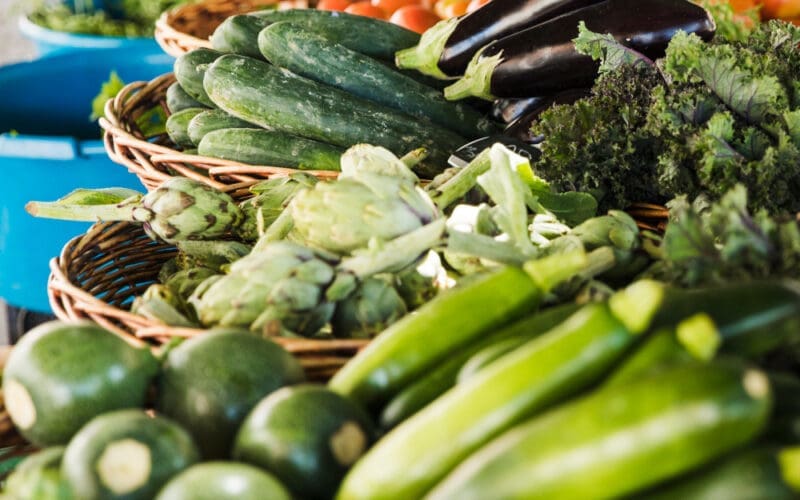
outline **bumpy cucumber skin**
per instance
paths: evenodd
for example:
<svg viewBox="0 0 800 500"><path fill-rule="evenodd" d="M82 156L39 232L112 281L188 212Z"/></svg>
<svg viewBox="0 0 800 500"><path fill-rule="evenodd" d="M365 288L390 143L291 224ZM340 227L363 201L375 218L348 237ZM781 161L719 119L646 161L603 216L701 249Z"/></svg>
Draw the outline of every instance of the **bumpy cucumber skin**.
<svg viewBox="0 0 800 500"><path fill-rule="evenodd" d="M198 154L255 165L295 168L302 170L319 170L340 171L340 158L345 149L336 146L282 132L250 128L237 128L211 131L204 136L198 146Z"/></svg>
<svg viewBox="0 0 800 500"><path fill-rule="evenodd" d="M211 64L222 55L222 53L211 49L201 48L197 48L176 58L173 69L176 79L186 93L191 97L205 106L212 108L217 107L211 99L210 99L203 86L203 79L207 66Z"/></svg>
<svg viewBox="0 0 800 500"><path fill-rule="evenodd" d="M421 146L429 151L429 158L416 167L419 176L430 178L445 168L448 155L466 141L458 135L400 112L353 96L340 90L320 84L264 62L238 55L225 55L216 60L206 71L204 83L208 95L220 108L239 118L265 128L277 130L346 148L363 142L385 147L400 157Z"/></svg>
<svg viewBox="0 0 800 500"><path fill-rule="evenodd" d="M467 138L474 139L498 131L491 122L466 105L453 103L446 100L441 92L422 84L375 60L332 42L317 34L308 31L301 26L279 21L262 30L258 37L258 46L265 58L273 64L320 83L338 88L361 98L402 111L416 117L429 120Z"/></svg>
<svg viewBox="0 0 800 500"><path fill-rule="evenodd" d="M733 364L715 362L711 364L688 364L634 383L598 391L512 429L469 457L429 494L431 500L451 499L520 498L538 499L617 498L640 490L709 462L725 453L754 439L766 427L772 399L764 373Z"/></svg>
<svg viewBox="0 0 800 500"><path fill-rule="evenodd" d="M188 131L189 123L197 116L205 112L205 108L189 108L180 111L169 116L166 122L166 131L173 143L183 148L192 148L194 145L189 135Z"/></svg>
<svg viewBox="0 0 800 500"><path fill-rule="evenodd" d="M331 379L329 387L367 407L387 401L409 382L445 358L455 349L469 343L489 331L501 327L537 308L542 293L526 273L519 269L510 267L476 278L468 284L447 291L389 327L360 352Z"/></svg>
<svg viewBox="0 0 800 500"><path fill-rule="evenodd" d="M491 365L463 384L459 384L390 432L360 460L345 479L338 498L343 500L374 498L420 498L471 453L518 422L578 393L602 377L625 352L635 338L611 312L606 304L592 304L583 308L558 326L524 345ZM483 498L505 498L498 496L484 493Z"/></svg>
<svg viewBox="0 0 800 500"><path fill-rule="evenodd" d="M213 49L223 53L236 54L261 59L263 59L258 47L257 38L260 31L271 23L256 16L244 15L237 15L226 18L215 30L210 39L211 43Z"/></svg>
<svg viewBox="0 0 800 500"><path fill-rule="evenodd" d="M199 461L199 454L195 445L188 433L172 421L163 417L150 417L142 410L120 410L98 416L81 429L70 442L65 452L61 466L62 475L67 481L76 498L96 499L121 498L103 485L97 469L98 461L108 445L122 440L131 439L147 446L150 451L151 465L147 482L139 488L124 495L125 500L148 500L154 497L161 487L174 475L189 466Z"/></svg>
<svg viewBox="0 0 800 500"><path fill-rule="evenodd" d="M10 381L18 382L28 391L36 410L36 422L30 429L17 428L25 438L38 446L66 444L83 425L100 413L123 408L144 406L148 388L158 372L158 362L148 349L135 349L110 332L91 322L65 323L53 321L41 325L30 331L16 344L9 357L3 372L4 390Z"/></svg>
<svg viewBox="0 0 800 500"><path fill-rule="evenodd" d="M188 124L187 131L189 138L194 146L198 146L203 137L211 131L238 128L253 128L254 125L232 116L220 109L212 109L198 114L191 119Z"/></svg>
<svg viewBox="0 0 800 500"><path fill-rule="evenodd" d="M378 19L341 12L310 9L291 9L256 12L253 16L268 23L287 21L301 26L311 32L316 33L357 52L383 60L393 61L397 51L414 46L419 42L420 35L397 25Z"/></svg>
<svg viewBox="0 0 800 500"><path fill-rule="evenodd" d="M229 457L237 430L251 409L265 396L284 386L304 381L305 377L299 362L277 344L245 331L230 329L216 329L184 342L168 353L158 381L157 410L176 421L191 433L206 459L220 459Z"/></svg>
<svg viewBox="0 0 800 500"><path fill-rule="evenodd" d="M166 102L168 110L173 114L188 108L201 108L205 107L203 104L193 98L181 87L180 83L176 81L168 87L166 94Z"/></svg>

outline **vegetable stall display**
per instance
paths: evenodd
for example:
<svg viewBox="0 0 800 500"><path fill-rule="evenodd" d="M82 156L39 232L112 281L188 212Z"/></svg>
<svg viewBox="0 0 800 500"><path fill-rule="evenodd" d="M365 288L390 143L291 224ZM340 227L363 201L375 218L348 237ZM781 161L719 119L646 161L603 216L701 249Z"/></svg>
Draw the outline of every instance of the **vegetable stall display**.
<svg viewBox="0 0 800 500"><path fill-rule="evenodd" d="M240 484L242 497L370 499L417 498L796 498L800 493L800 406L800 258L797 192L800 28L776 20L739 31L689 1L658 1L658 22L618 13L626 1L528 3L496 0L449 26L475 46L447 56L465 71L492 47L535 33L545 47L566 47L550 63L583 61L586 73L552 73L518 64L519 78L549 85L531 92L511 83L507 102L493 102L501 122L515 122L515 136L538 143L538 152L523 157L499 140L500 126L480 103L449 103L436 83L392 67L391 54L419 54L428 39L394 27L380 43L364 43L379 21L320 11L287 10L229 18L212 37L213 48L191 50L175 62L176 82L166 91L165 128L173 151L191 164L193 151L288 167L269 179L228 186L204 175L172 176L146 194L115 188L77 190L56 201L33 201L27 207L34 216L122 222L159 246L132 248L155 253L145 266L122 267L146 277L115 304L120 314L105 324L52 322L30 332L12 352L2 377L8 414L29 442L44 449L20 465L5 485L10 495L56 498L194 498L235 496L231 484ZM328 380L320 381L281 345L356 339L365 345ZM81 294L116 301L110 280L91 278ZM490 135L458 168L447 163L462 145ZM509 17L516 9L548 18L529 28ZM652 225L639 215L652 211L669 214L665 225ZM158 330L119 330L121 317ZM485 70L483 97L498 96ZM469 35L475 20L491 21L482 33ZM439 32L436 65L448 53ZM44 363L50 354L65 362Z"/></svg>

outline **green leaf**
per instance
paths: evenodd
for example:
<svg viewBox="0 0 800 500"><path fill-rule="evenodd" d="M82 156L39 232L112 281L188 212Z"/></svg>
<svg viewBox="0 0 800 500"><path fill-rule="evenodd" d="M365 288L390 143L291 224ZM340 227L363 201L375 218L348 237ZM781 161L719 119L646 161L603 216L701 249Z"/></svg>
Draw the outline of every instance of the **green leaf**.
<svg viewBox="0 0 800 500"><path fill-rule="evenodd" d="M100 93L92 100L92 113L89 119L93 121L98 119L104 115L104 108L107 101L114 98L125 85L116 72L112 70L108 81L104 82L101 86Z"/></svg>
<svg viewBox="0 0 800 500"><path fill-rule="evenodd" d="M800 148L800 108L792 111L788 111L783 114L783 118L786 124L788 134L791 139L793 144L798 148Z"/></svg>
<svg viewBox="0 0 800 500"><path fill-rule="evenodd" d="M127 188L115 188L85 189L80 188L71 192L55 202L62 205L76 205L83 206L106 205L118 204L132 197L141 196L141 193Z"/></svg>
<svg viewBox="0 0 800 500"><path fill-rule="evenodd" d="M579 22L579 36L574 39L575 47L578 52L589 56L601 63L599 68L601 73L612 71L623 65L646 65L653 66L654 62L644 55L626 46L617 40L610 34L600 34L593 32L587 28L584 21Z"/></svg>

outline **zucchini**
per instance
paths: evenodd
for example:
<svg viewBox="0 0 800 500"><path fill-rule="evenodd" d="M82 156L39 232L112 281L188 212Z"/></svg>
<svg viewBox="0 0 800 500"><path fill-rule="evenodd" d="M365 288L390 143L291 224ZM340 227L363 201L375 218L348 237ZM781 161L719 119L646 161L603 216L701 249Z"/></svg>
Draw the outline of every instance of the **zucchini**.
<svg viewBox="0 0 800 500"><path fill-rule="evenodd" d="M332 41L364 55L388 61L394 61L395 52L416 45L420 38L418 34L392 23L377 19L345 13L312 9L291 9L289 10L271 10L236 16L229 18L216 29L211 39L214 48L221 51L262 58L258 48L257 37L259 32L272 23L287 21L300 26L307 31L318 34Z"/></svg>
<svg viewBox="0 0 800 500"><path fill-rule="evenodd" d="M252 408L265 396L286 385L301 382L305 377L298 361L277 344L246 331L221 329L211 331L185 341L167 354L158 383L157 410L176 421L192 434L204 457L216 459L228 457L238 428Z"/></svg>
<svg viewBox="0 0 800 500"><path fill-rule="evenodd" d="M650 500L671 500L675 499L698 500L785 500L797 499L800 489L794 489L788 480L779 462L780 449L773 446L761 446L754 449L742 450L731 456L676 479L668 484L657 487L642 496ZM800 465L795 459L795 471Z"/></svg>
<svg viewBox="0 0 800 500"><path fill-rule="evenodd" d="M664 328L652 333L604 382L604 387L610 387L627 384L637 379L643 375L649 375L659 370L668 369L671 365L689 362L695 359L677 340L674 329Z"/></svg>
<svg viewBox="0 0 800 500"><path fill-rule="evenodd" d="M263 399L248 416L237 435L234 456L238 460L254 464L272 472L300 498L311 499L327 499L332 498L342 478L350 467L376 439L374 426L365 412L352 402L322 386L301 385L282 389Z"/></svg>
<svg viewBox="0 0 800 500"><path fill-rule="evenodd" d="M185 109L192 108L201 108L205 107L203 104L193 98L181 87L180 83L176 81L168 87L166 94L166 102L168 110L173 114Z"/></svg>
<svg viewBox="0 0 800 500"><path fill-rule="evenodd" d="M205 112L205 108L187 108L171 115L167 118L166 125L166 131L173 143L182 148L193 148L194 145L189 135L188 130L189 124L194 117Z"/></svg>
<svg viewBox="0 0 800 500"><path fill-rule="evenodd" d="M265 128L277 130L346 148L361 143L368 143L387 148L400 157L417 148L425 147L430 154L427 160L417 166L421 176L430 178L445 168L448 155L464 143L464 139L453 133L400 112L353 96L341 90L326 86L263 62L237 55L226 55L221 57L207 69L204 80L205 89L215 103L232 115Z"/></svg>
<svg viewBox="0 0 800 500"><path fill-rule="evenodd" d="M53 446L41 450L30 455L17 465L4 484L4 493L9 499L32 500L70 500L72 496L65 481L63 480L60 469L65 448L61 446Z"/></svg>
<svg viewBox="0 0 800 500"><path fill-rule="evenodd" d="M164 486L154 500L223 500L227 499L246 500L291 500L291 496L287 489L269 472L246 464L231 462L218 461L196 464L186 469L175 476Z"/></svg>
<svg viewBox="0 0 800 500"><path fill-rule="evenodd" d="M176 58L174 65L174 73L177 80L180 85L188 95L205 106L212 108L217 107L207 94L203 86L203 79L207 67L222 55L222 53L211 49L203 48L197 48L186 53Z"/></svg>
<svg viewBox="0 0 800 500"><path fill-rule="evenodd" d="M800 399L798 395L800 391L800 379L793 374L777 372L768 373L773 390L775 403L771 418L771 422L765 434L765 438L774 442L798 444L800 440Z"/></svg>
<svg viewBox="0 0 800 500"><path fill-rule="evenodd" d="M227 129L242 128L253 128L254 125L232 116L220 109L214 109L205 111L194 116L189 122L187 128L187 132L190 139L194 146L199 146L200 142L205 135L211 131Z"/></svg>
<svg viewBox="0 0 800 500"><path fill-rule="evenodd" d="M765 373L741 365L715 362L711 364L678 365L675 369L625 385L598 391L510 430L475 453L462 463L428 495L431 500L452 499L520 498L535 499L615 498L633 493L712 461L735 448L751 442L767 425L771 402L770 386Z"/></svg>
<svg viewBox="0 0 800 500"><path fill-rule="evenodd" d="M340 167L340 158L345 149L328 144L283 132L254 128L231 128L208 132L198 144L199 155L213 157L250 164L295 168L305 170L325 170L338 171Z"/></svg>
<svg viewBox="0 0 800 500"><path fill-rule="evenodd" d="M81 429L69 443L63 457L61 471L75 497L81 499L123 498L131 500L152 499L159 490L171 477L199 460L198 451L187 432L169 419L159 416L151 417L141 410L119 410L98 416Z"/></svg>
<svg viewBox="0 0 800 500"><path fill-rule="evenodd" d="M457 383L464 383L474 376L493 362L518 348L531 339L519 336L508 338L499 342L492 343L485 348L477 352L471 357L467 361L458 372L457 377Z"/></svg>
<svg viewBox="0 0 800 500"><path fill-rule="evenodd" d="M382 429L390 429L409 417L421 409L453 386L466 366L477 354L507 341L513 340L519 345L552 328L572 314L580 307L576 304L570 303L535 313L508 326L493 332L455 353L433 370L406 387L391 400L382 411L380 419Z"/></svg>
<svg viewBox="0 0 800 500"><path fill-rule="evenodd" d="M430 121L470 139L481 137L498 131L490 121L468 106L447 101L440 91L424 85L369 57L358 53L307 30L301 26L286 22L277 22L262 30L258 37L258 46L262 54L269 62L299 75L340 89L353 95Z"/></svg>
<svg viewBox="0 0 800 500"><path fill-rule="evenodd" d="M647 327L650 319L663 298L663 288L653 282L639 282L614 296L609 303L587 305L559 325L494 363L463 384L459 384L390 432L359 461L345 480L340 490L340 499L383 498L420 498L464 459L492 439L517 423L584 390L594 383L612 367ZM501 495L486 495L482 498L505 498ZM492 308L482 309L484 316Z"/></svg>
<svg viewBox="0 0 800 500"><path fill-rule="evenodd" d="M140 349L132 347L119 337L91 322L67 323L52 321L36 327L22 337L10 354L3 372L3 387L6 409L20 433L29 441L38 446L66 444L81 427L98 414L117 409L143 406L151 383L158 371L158 362L147 348Z"/></svg>

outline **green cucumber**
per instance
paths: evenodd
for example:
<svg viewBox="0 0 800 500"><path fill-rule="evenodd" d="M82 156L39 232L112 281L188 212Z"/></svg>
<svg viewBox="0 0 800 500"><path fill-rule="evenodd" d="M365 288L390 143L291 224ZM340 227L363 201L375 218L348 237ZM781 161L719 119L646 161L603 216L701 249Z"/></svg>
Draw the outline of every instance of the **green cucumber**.
<svg viewBox="0 0 800 500"><path fill-rule="evenodd" d="M332 498L342 478L352 465L376 439L374 427L366 413L352 402L322 386L302 385L282 389L263 399L248 416L237 435L234 455L236 459L259 466L273 473L300 498L315 499L325 499Z"/></svg>
<svg viewBox="0 0 800 500"><path fill-rule="evenodd" d="M193 145L198 146L203 137L209 132L218 130L238 128L253 128L254 125L232 116L220 109L207 110L194 116L189 122L187 128L188 135Z"/></svg>
<svg viewBox="0 0 800 500"><path fill-rule="evenodd" d="M192 108L201 108L205 107L203 104L193 98L181 87L180 83L176 81L168 87L166 94L166 102L168 110L173 114L185 109Z"/></svg>
<svg viewBox="0 0 800 500"><path fill-rule="evenodd" d="M83 425L100 413L122 408L143 407L147 392L158 370L158 362L147 348L134 348L116 335L93 323L88 322L68 323L53 321L41 325L26 333L11 352L3 372L3 390L6 408L17 428L26 439L39 446L66 444Z"/></svg>
<svg viewBox="0 0 800 500"><path fill-rule="evenodd" d="M400 157L417 148L424 147L429 151L429 158L417 166L419 175L430 178L445 168L449 154L464 143L464 139L453 133L400 112L353 96L346 92L320 84L264 62L238 55L226 55L221 57L207 69L204 80L205 90L220 108L239 118L265 128L277 130L346 148L361 143L368 143L387 148Z"/></svg>
<svg viewBox="0 0 800 500"><path fill-rule="evenodd" d="M769 383L765 373L739 365L715 362L679 365L674 369L633 383L595 392L510 430L475 453L462 463L428 495L431 500L452 499L518 498L535 499L615 498L630 494L693 469L753 440L767 424L771 403Z"/></svg>
<svg viewBox="0 0 800 500"><path fill-rule="evenodd" d="M167 354L158 383L157 410L176 421L191 433L205 458L228 458L238 428L252 408L265 396L286 385L300 382L305 379L302 368L297 360L277 344L247 331L220 328L185 341Z"/></svg>
<svg viewBox="0 0 800 500"><path fill-rule="evenodd" d="M66 449L61 466L62 474L76 498L87 499L125 498L130 500L139 499L152 499L159 490L171 477L199 460L198 451L188 433L169 419L159 416L152 417L140 410L119 410L98 416L81 429L70 442Z"/></svg>
<svg viewBox="0 0 800 500"><path fill-rule="evenodd" d="M378 19L338 12L309 9L292 9L288 10L272 10L237 16L229 18L216 29L211 39L213 47L221 51L262 58L258 50L257 36L262 29L273 23L287 21L365 55L388 61L394 61L395 52L416 45L420 38L418 34L394 24Z"/></svg>
<svg viewBox="0 0 800 500"><path fill-rule="evenodd" d="M213 108L217 107L204 90L203 81L206 68L222 55L222 53L211 49L201 48L197 48L186 53L176 58L174 65L174 74L179 84L188 95L205 106Z"/></svg>
<svg viewBox="0 0 800 500"><path fill-rule="evenodd" d="M4 487L4 492L10 499L31 500L70 500L72 496L66 483L61 476L60 468L65 446L54 446L39 451L29 456L17 465L6 481Z"/></svg>
<svg viewBox="0 0 800 500"><path fill-rule="evenodd" d="M382 411L380 419L382 429L390 429L415 413L455 385L457 379L472 359L480 353L492 347L512 340L519 345L552 328L572 314L580 307L576 304L571 303L554 307L531 315L496 331L456 352L432 371L406 387L391 400Z"/></svg>
<svg viewBox="0 0 800 500"><path fill-rule="evenodd" d="M262 469L246 464L231 462L216 461L197 464L186 469L175 476L164 486L154 500L224 500L228 499L245 500L290 500L291 496L287 489L272 475Z"/></svg>
<svg viewBox="0 0 800 500"><path fill-rule="evenodd" d="M651 500L672 500L676 499L697 500L785 500L797 499L800 489L796 489L788 482L779 462L780 449L772 446L761 446L753 449L742 450L728 457L646 492L642 497Z"/></svg>
<svg viewBox="0 0 800 500"><path fill-rule="evenodd" d="M652 282L640 282L613 296L609 304L588 304L559 325L487 367L463 384L459 384L386 435L356 465L344 481L339 494L340 499L420 498L463 460L493 438L521 421L586 389L607 373L646 328L663 297L663 288ZM629 312L619 311L635 304ZM483 498L499 498L503 496L488 495ZM484 315L492 309L481 309Z"/></svg>
<svg viewBox="0 0 800 500"><path fill-rule="evenodd" d="M277 22L262 30L258 37L258 46L265 58L273 64L299 75L342 90L356 96L430 121L470 139L481 137L497 131L493 124L474 109L462 104L456 105L446 100L440 91L426 86L371 58L333 42L298 25L286 22Z"/></svg>
<svg viewBox="0 0 800 500"><path fill-rule="evenodd" d="M206 108L189 108L180 111L169 116L166 122L166 131L173 143L183 148L192 148L194 145L189 135L188 130L189 124L194 117L206 111Z"/></svg>
<svg viewBox="0 0 800 500"><path fill-rule="evenodd" d="M340 159L345 149L339 147L283 132L256 128L232 128L208 132L198 144L199 155L214 157L248 164L294 168L305 170L323 170L336 171L340 170Z"/></svg>

